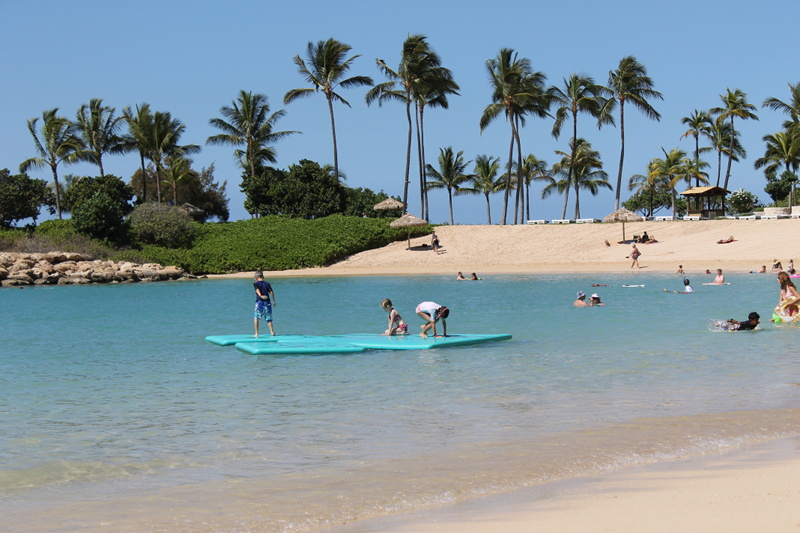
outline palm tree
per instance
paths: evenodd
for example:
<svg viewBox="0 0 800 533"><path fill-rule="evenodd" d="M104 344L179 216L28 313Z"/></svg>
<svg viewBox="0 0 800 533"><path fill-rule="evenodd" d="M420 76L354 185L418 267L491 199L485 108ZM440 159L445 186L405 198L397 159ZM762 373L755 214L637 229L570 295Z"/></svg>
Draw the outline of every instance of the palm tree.
<svg viewBox="0 0 800 533"><path fill-rule="evenodd" d="M659 185L658 181L650 178L652 167L652 162L647 164L647 174L635 174L629 178L628 190L637 194L646 195L649 201L646 209L642 214L647 217L652 216L656 210L655 205L654 198L658 190Z"/></svg>
<svg viewBox="0 0 800 533"><path fill-rule="evenodd" d="M457 195L461 185L470 180L470 176L465 173L466 168L470 161L465 162L463 158L463 150L454 155L452 147L440 148L440 154L438 158L439 170L435 169L431 164L427 165L426 170L427 177L431 178L427 183L428 189L446 189L448 193L450 221L450 225L454 225L452 197L454 190Z"/></svg>
<svg viewBox="0 0 800 533"><path fill-rule="evenodd" d="M667 153L662 147L665 157L663 158L656 158L651 161L649 167L650 172L649 179L657 186L662 186L666 188L670 191L672 199L672 217L677 215L676 203L677 197L676 186L682 180L684 175L682 169L686 156L685 152L676 148Z"/></svg>
<svg viewBox="0 0 800 533"><path fill-rule="evenodd" d="M790 101L785 102L773 97L768 98L763 102L762 107L766 107L774 110L783 112L789 115L790 121L784 124L784 127L788 127L788 124L800 122L800 83L795 84L793 85L788 83L791 97Z"/></svg>
<svg viewBox="0 0 800 533"><path fill-rule="evenodd" d="M739 118L743 120L751 119L758 120L757 115L753 112L757 108L746 101L746 94L738 89L733 90L727 89L726 95L719 95L723 102L724 107L718 107L711 110L713 114L718 114L717 121L730 120L730 130L732 134L729 145L727 169L723 188L727 189L730 176L731 166L733 160L734 144L734 140L736 133L734 122L734 118Z"/></svg>
<svg viewBox="0 0 800 533"><path fill-rule="evenodd" d="M142 182L142 195L141 202L147 202L147 173L145 165L145 160L147 156L147 146L153 125L153 116L149 104L145 103L136 106L135 112L127 105L123 110L123 116L128 126L129 131L123 138L123 151L138 151L140 159Z"/></svg>
<svg viewBox="0 0 800 533"><path fill-rule="evenodd" d="M406 161L403 188L403 202L407 209L413 125L411 113L412 95L412 87L417 80L416 76L419 71L419 64L429 52L426 37L421 35L410 35L403 44L400 66L395 70L388 66L384 60L376 59L377 66L389 80L373 87L365 96L365 101L368 106L376 101L380 107L385 102L393 100L403 102L406 108L407 126L407 140Z"/></svg>
<svg viewBox="0 0 800 533"><path fill-rule="evenodd" d="M699 162L699 155L701 152L699 145L699 139L700 135L707 135L712 121L710 115L704 111L699 111L695 109L692 114L681 119L682 124L687 125L689 129L681 136L681 139L690 136L694 137L695 141L695 160ZM706 151L712 149L708 147L704 147L701 151ZM694 185L699 187L699 181Z"/></svg>
<svg viewBox="0 0 800 533"><path fill-rule="evenodd" d="M172 156L185 156L199 152L201 148L197 145L180 145L180 138L185 130L185 125L179 119L173 119L170 112L156 112L153 116L153 122L147 142L146 148L147 156L154 164L156 168L156 180L157 202L161 204L161 183L165 159Z"/></svg>
<svg viewBox="0 0 800 533"><path fill-rule="evenodd" d="M523 161L521 174L523 179L522 183L524 184L526 197L525 206L526 219L530 221L530 206L531 202L530 195L530 186L533 181L544 181L550 184L553 180L550 170L548 169L547 162L543 160L539 160L534 154L529 154Z"/></svg>
<svg viewBox="0 0 800 533"><path fill-rule="evenodd" d="M178 206L177 191L179 182L183 181L192 175L193 171L191 169L191 161L181 155L172 155L167 158L167 163L168 165L166 170L165 181L170 184L173 194L173 206Z"/></svg>
<svg viewBox="0 0 800 533"><path fill-rule="evenodd" d="M791 129L773 134L764 136L763 140L766 144L765 155L755 161L755 169L764 168L766 175L776 177L781 167L790 174L792 181L792 192L790 204L794 205L795 184L798 178L797 173L800 166L800 137L796 127Z"/></svg>
<svg viewBox="0 0 800 533"><path fill-rule="evenodd" d="M223 118L214 118L209 121L211 125L223 131L223 133L208 137L206 143L214 145L244 146L244 149L236 149L233 154L249 179L255 177L265 161L273 163L277 161L275 150L271 145L298 131L273 131L276 122L285 115L285 111L280 110L270 114L267 96L241 90L237 99L232 102L231 106L224 106L219 110Z"/></svg>
<svg viewBox="0 0 800 533"><path fill-rule="evenodd" d="M731 128L730 123L724 122L720 122L715 120L704 134L709 140L713 148L717 153L717 168L718 168L716 184L719 188L721 179L722 157L725 153L732 157L734 161L739 161L739 158L746 156L746 152L741 145L737 134L731 134ZM731 151L731 145L733 145L733 151Z"/></svg>
<svg viewBox="0 0 800 533"><path fill-rule="evenodd" d="M326 41L319 41L316 45L309 41L306 53L308 64L297 54L294 59L300 73L303 77L313 87L293 89L287 92L284 97L284 103L288 104L299 98L308 96L315 92L323 92L326 98L330 116L334 157L334 174L338 180L339 173L337 140L336 135L333 102L337 101L351 107L349 103L335 90L339 87L345 89L353 87L372 85L374 80L367 76L357 76L345 78L353 63L360 55L346 57L351 50L350 46L331 38Z"/></svg>
<svg viewBox="0 0 800 533"><path fill-rule="evenodd" d="M483 155L476 156L474 172L470 177L472 187L461 187L458 191L462 194L483 194L486 200L487 210L487 224L491 225L491 210L489 198L492 193L499 192L504 187L504 180L497 177L500 167L500 158Z"/></svg>
<svg viewBox="0 0 800 533"><path fill-rule="evenodd" d="M89 105L83 104L77 113L75 127L83 140L85 147L81 154L81 158L98 165L101 177L105 176L102 160L102 155L107 154L123 153L123 140L118 134L121 124L125 120L124 116L115 117L115 108L102 105L102 99L91 99Z"/></svg>
<svg viewBox="0 0 800 533"><path fill-rule="evenodd" d="M598 119L598 128L607 123L613 124L613 116L605 111L608 107L602 95L609 90L595 84L591 77L573 74L568 78L564 79L564 88L552 87L550 92L557 107L552 133L554 137L558 138L564 123L568 118L572 118L572 135L570 144L571 150L569 160L574 161L576 157L575 151L579 145L577 141L577 117L580 112L585 112ZM572 174L574 165L569 164L567 170L565 196L564 210L562 217L566 216L566 208L569 192L569 187L573 185Z"/></svg>
<svg viewBox="0 0 800 533"><path fill-rule="evenodd" d="M704 171L709 165L707 162L700 160L687 157L681 160L677 175L679 179L676 183L685 182L689 188L692 186L692 179L694 179L696 186L708 184L708 174ZM696 198L696 209L701 209L702 198ZM689 199L686 200L688 204Z"/></svg>
<svg viewBox="0 0 800 533"><path fill-rule="evenodd" d="M452 74L449 69L439 66L439 59L437 54L431 50L429 60L422 65L423 70L420 74L418 83L412 86L412 95L415 102L416 113L415 114L418 158L419 159L422 218L426 220L429 212L426 182L426 176L424 171L426 167L424 125L424 112L426 106L446 109L450 106L447 96L451 94L458 95L459 86L452 78Z"/></svg>
<svg viewBox="0 0 800 533"><path fill-rule="evenodd" d="M22 162L20 166L20 172L24 173L31 168L36 169L49 167L53 174L55 192L57 217L61 220L61 193L58 178L57 168L60 163L70 164L78 161L80 152L84 149L84 145L76 134L75 127L68 119L57 115L58 107L43 112L41 138L37 132L38 117L27 120L28 128L34 140L37 157L30 158Z"/></svg>
<svg viewBox="0 0 800 533"><path fill-rule="evenodd" d="M562 156L561 161L555 164L553 168L554 173L565 176L567 180L559 186L553 181L546 188L558 190L565 193L565 202L562 213L562 219L566 217L567 201L568 196L566 193L571 186L575 192L575 202L574 219L580 218L580 210L579 193L580 189L586 189L595 197L600 188L614 189L607 180L608 175L602 168L599 152L593 150L590 143L584 139L579 138L571 141L571 147L570 154L556 150L556 154Z"/></svg>
<svg viewBox="0 0 800 533"><path fill-rule="evenodd" d="M509 193L512 187L512 170L514 162L514 146L517 145L517 162L521 162L521 143L519 133L520 126L524 126L526 113L542 117L547 116L550 103L550 96L544 89L545 75L540 72L533 72L527 58L518 58L518 54L512 49L505 48L500 50L497 57L486 62L486 66L492 88L492 103L486 107L480 121L481 132L497 117L504 114L511 128L511 136L506 177L506 183L501 225L506 224ZM520 189L517 193L517 206L514 219L516 223L521 191ZM522 182L520 174L522 167L518 166L518 181Z"/></svg>
<svg viewBox="0 0 800 533"><path fill-rule="evenodd" d="M660 121L660 115L650 104L647 100L655 98L663 100L661 93L653 89L653 82L647 74L645 67L639 63L634 56L629 56L622 59L617 69L609 72L608 87L612 93L613 97L607 100L606 112L610 112L619 101L620 115L620 131L621 141L620 160L617 181L615 203L615 210L620 208L621 193L625 145L625 103L629 102L649 119Z"/></svg>

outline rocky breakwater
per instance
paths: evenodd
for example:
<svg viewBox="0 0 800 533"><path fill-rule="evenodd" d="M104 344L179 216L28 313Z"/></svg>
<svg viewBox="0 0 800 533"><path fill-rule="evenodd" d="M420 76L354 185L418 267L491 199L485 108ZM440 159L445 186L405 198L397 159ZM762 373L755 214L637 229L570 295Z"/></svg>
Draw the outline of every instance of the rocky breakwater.
<svg viewBox="0 0 800 533"><path fill-rule="evenodd" d="M137 264L139 263L95 260L86 254L61 252L49 252L47 253L0 253L0 284L4 287L36 285L149 282L184 279L195 279L195 276L186 273L180 268L173 266L164 267L154 263Z"/></svg>

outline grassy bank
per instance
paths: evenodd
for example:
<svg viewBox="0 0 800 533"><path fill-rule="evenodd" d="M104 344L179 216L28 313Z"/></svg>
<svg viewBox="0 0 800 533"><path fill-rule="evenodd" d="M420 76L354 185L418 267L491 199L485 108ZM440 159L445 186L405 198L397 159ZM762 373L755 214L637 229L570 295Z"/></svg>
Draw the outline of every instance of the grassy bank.
<svg viewBox="0 0 800 533"><path fill-rule="evenodd" d="M287 270L328 265L360 251L381 247L406 236L406 231L389 228L390 219L363 218L335 215L319 219L309 220L273 216L234 222L201 224L191 247L173 249L154 246L132 247L120 250L76 234L67 220L43 224L31 233L21 230L0 230L0 250L11 251L41 252L54 250L84 252L96 257L139 262L155 262L164 265L174 265L195 274L218 274L261 269L266 270ZM423 235L430 232L430 227L412 228L412 234Z"/></svg>

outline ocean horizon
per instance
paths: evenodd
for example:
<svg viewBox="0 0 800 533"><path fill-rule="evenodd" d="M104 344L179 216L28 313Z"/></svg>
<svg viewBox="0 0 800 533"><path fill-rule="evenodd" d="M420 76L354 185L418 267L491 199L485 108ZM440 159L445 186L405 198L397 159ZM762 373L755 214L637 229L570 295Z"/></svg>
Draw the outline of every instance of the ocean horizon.
<svg viewBox="0 0 800 533"><path fill-rule="evenodd" d="M365 518L419 510L615 469L722 451L799 434L797 327L768 322L779 293L774 274L728 274L729 286L703 286L710 276L692 278L693 294L664 293L684 287L680 275L633 272L623 274L491 275L480 281L456 282L453 276L270 278L276 295L275 328L277 334L322 335L383 332L387 318L379 303L389 297L414 333L422 322L413 312L419 301L432 300L451 308L447 333L511 333L512 340L463 347L324 355L250 355L203 341L206 335L252 334L254 294L250 279L228 279L117 285L37 287L0 290L6 314L4 343L0 351L0 530L19 533L85 531L304 532ZM710 325L714 320L745 319L751 310L761 313L761 328L751 332L717 332ZM572 305L577 290L600 294L606 306L580 309Z"/></svg>

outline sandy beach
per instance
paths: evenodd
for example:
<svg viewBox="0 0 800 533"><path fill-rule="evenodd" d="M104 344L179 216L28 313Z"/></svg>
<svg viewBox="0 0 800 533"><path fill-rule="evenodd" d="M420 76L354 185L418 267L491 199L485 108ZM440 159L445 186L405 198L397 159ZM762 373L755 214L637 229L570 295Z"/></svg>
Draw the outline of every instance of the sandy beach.
<svg viewBox="0 0 800 533"><path fill-rule="evenodd" d="M551 484L502 495L488 497L444 508L345 525L325 530L330 533L402 532L407 533L477 533L492 532L515 533L602 533L674 532L719 533L787 532L800 530L800 462L797 439L783 439L736 451L661 463Z"/></svg>
<svg viewBox="0 0 800 533"><path fill-rule="evenodd" d="M326 531L345 532L388 531L427 533L503 531L511 533L535 531L582 532L694 531L705 532L800 531L800 457L797 439L788 439L715 455L668 462L549 485L512 494L488 497L446 508L343 525ZM477 273L481 275L511 273L629 272L631 244L623 241L623 224L597 223L592 224L493 226L451 226L436 228L443 248L438 256L429 247L430 237L412 239L410 250L406 241L358 254L330 267L268 273L269 277L294 276L325 276ZM652 221L625 224L625 241L646 232L659 242L638 245L642 255L639 261L643 272L675 272L681 264L688 276L719 268L731 273L751 272L766 264L768 273L775 258L786 265L789 259L800 255L800 246L794 236L800 227L800 220L772 220ZM733 242L722 244L716 242L733 237ZM243 278L251 273L232 274Z"/></svg>
<svg viewBox="0 0 800 533"><path fill-rule="evenodd" d="M272 277L299 276L444 274L455 274L459 271L478 274L519 273L629 272L631 244L623 243L623 225L619 223L594 223L594 224L478 226L444 226L436 228L442 247L438 255L431 250L429 237L413 238L409 250L407 241L398 241L382 248L359 253L329 267L267 273ZM767 220L649 221L625 224L624 236L627 241L645 232L656 239L656 243L639 245L641 271L660 272L674 272L682 264L687 275L722 268L724 272L749 272L765 265L770 269L775 258L785 265L791 257L800 257L800 245L792 237L800 228L800 219ZM234 277L250 277L250 272L230 275ZM731 237L736 240L726 244L716 244Z"/></svg>

